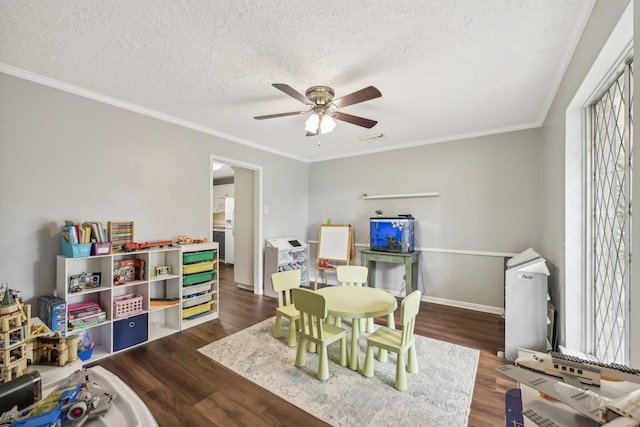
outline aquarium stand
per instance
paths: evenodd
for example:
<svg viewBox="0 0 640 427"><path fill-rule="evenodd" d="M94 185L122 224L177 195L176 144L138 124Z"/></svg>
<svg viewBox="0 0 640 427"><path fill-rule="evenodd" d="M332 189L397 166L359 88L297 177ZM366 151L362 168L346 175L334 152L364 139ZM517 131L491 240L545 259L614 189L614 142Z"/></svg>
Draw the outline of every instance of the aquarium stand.
<svg viewBox="0 0 640 427"><path fill-rule="evenodd" d="M361 265L368 267L368 287L376 287L376 281L375 277L376 269L376 262L382 262L400 264L404 264L405 268L406 280L407 285L406 296L418 289L418 277L420 269L420 252L416 251L404 254L398 253L383 252L367 250L360 251L361 257Z"/></svg>

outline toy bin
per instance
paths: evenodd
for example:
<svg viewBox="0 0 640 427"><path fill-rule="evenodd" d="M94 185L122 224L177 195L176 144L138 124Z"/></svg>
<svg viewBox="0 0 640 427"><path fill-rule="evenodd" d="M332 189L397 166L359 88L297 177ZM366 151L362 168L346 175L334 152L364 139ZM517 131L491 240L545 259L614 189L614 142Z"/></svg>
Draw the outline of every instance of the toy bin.
<svg viewBox="0 0 640 427"><path fill-rule="evenodd" d="M71 258L75 258L86 257L90 256L91 248L93 243L81 244L70 244L62 235L61 237L62 251L64 256Z"/></svg>
<svg viewBox="0 0 640 427"><path fill-rule="evenodd" d="M203 263L199 263L187 265L183 265L183 274L190 274L199 273L207 271L213 270L214 266L214 262L201 262Z"/></svg>
<svg viewBox="0 0 640 427"><path fill-rule="evenodd" d="M144 342L148 340L148 314L145 313L125 319L114 321L113 326L113 350L118 351Z"/></svg>
<svg viewBox="0 0 640 427"><path fill-rule="evenodd" d="M111 253L111 242L95 242L92 246L91 251L91 255L107 255Z"/></svg>
<svg viewBox="0 0 640 427"><path fill-rule="evenodd" d="M187 298L183 300L183 309L189 308L198 305L211 301L213 296L212 294L202 294L204 295L200 295Z"/></svg>
<svg viewBox="0 0 640 427"><path fill-rule="evenodd" d="M92 356L93 351L94 347L94 343L91 343L90 347L83 351L78 351L77 355L82 361L86 361L90 359Z"/></svg>
<svg viewBox="0 0 640 427"><path fill-rule="evenodd" d="M209 292L211 291L211 286L212 286L211 282L206 282L200 284L188 286L184 286L183 289L183 298L185 298L191 295L194 295Z"/></svg>
<svg viewBox="0 0 640 427"><path fill-rule="evenodd" d="M213 251L202 251L186 253L183 254L183 264L190 264L205 261L209 261L214 259L215 252Z"/></svg>
<svg viewBox="0 0 640 427"><path fill-rule="evenodd" d="M142 302L144 296L137 294L129 294L114 298L113 305L114 303L114 318L121 318L126 317L137 314L143 311Z"/></svg>
<svg viewBox="0 0 640 427"><path fill-rule="evenodd" d="M186 286L211 281L213 278L213 271L208 271L210 272L199 273L187 275L183 276L183 285Z"/></svg>
<svg viewBox="0 0 640 427"><path fill-rule="evenodd" d="M182 313L182 319L186 319L200 315L201 315L211 310L211 306L215 303L212 301L207 302L207 303L187 308L183 308Z"/></svg>

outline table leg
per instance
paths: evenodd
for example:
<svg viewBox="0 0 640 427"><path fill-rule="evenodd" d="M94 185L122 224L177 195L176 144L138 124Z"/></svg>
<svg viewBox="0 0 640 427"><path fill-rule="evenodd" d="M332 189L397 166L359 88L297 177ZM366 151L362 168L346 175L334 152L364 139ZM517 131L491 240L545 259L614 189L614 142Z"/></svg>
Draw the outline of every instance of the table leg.
<svg viewBox="0 0 640 427"><path fill-rule="evenodd" d="M352 328L351 353L349 359L350 365L350 369L358 371L359 369L359 350L360 346L359 339L359 329L360 319L352 319Z"/></svg>
<svg viewBox="0 0 640 427"><path fill-rule="evenodd" d="M376 261L372 261L370 259L367 263L368 271L368 286L374 288L376 287L376 278L375 280L376 272Z"/></svg>
<svg viewBox="0 0 640 427"><path fill-rule="evenodd" d="M412 265L412 273L413 271L412 278L412 292L418 289L418 284L419 270L420 266L419 259L416 259Z"/></svg>
<svg viewBox="0 0 640 427"><path fill-rule="evenodd" d="M374 319L372 318L367 318L366 321L366 325L365 330L367 333L371 333L374 332Z"/></svg>
<svg viewBox="0 0 640 427"><path fill-rule="evenodd" d="M413 282L413 267L414 263L410 262L410 260L406 261L405 260L405 264L406 286L406 295L409 295L413 290L414 283Z"/></svg>

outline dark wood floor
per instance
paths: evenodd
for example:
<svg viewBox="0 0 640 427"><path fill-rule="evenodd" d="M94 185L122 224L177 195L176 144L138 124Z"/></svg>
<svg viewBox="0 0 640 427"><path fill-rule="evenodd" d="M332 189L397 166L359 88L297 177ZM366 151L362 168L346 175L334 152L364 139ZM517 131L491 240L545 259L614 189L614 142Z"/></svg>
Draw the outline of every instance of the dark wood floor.
<svg viewBox="0 0 640 427"><path fill-rule="evenodd" d="M273 316L277 303L275 299L254 294L236 287L232 280L232 269L222 266L220 292L220 318L201 325L117 354L96 363L111 371L123 380L137 393L150 409L160 426L327 426L323 422L219 365L197 352L198 348ZM416 325L417 334L481 350L468 426L505 426L504 392L516 384L496 373L494 368L506 362L495 355L504 346L504 322L499 316L422 302Z"/></svg>

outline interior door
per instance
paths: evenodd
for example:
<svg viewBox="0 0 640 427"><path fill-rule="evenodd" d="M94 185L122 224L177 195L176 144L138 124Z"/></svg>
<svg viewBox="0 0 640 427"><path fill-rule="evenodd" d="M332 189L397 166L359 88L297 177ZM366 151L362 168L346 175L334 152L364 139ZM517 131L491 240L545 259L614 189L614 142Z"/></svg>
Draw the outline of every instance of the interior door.
<svg viewBox="0 0 640 427"><path fill-rule="evenodd" d="M255 171L240 167L234 167L234 192L235 198L234 202L235 208L234 224L235 224L234 230L235 248L234 279L238 286L244 288L254 291L254 271L256 262L253 249L255 231L254 226L255 222L254 213L255 187Z"/></svg>

